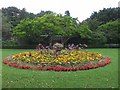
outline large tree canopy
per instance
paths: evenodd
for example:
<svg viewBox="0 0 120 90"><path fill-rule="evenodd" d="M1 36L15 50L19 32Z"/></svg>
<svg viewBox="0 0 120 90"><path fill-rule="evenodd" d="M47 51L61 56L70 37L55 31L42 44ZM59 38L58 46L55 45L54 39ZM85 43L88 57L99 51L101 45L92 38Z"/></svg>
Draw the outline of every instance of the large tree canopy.
<svg viewBox="0 0 120 90"><path fill-rule="evenodd" d="M118 19L120 19L119 15L120 13L120 7L116 7L118 8L104 8L103 10L99 10L99 12L95 12L89 17L92 19L96 19L101 22L103 23L101 24L104 24L110 21L114 21Z"/></svg>
<svg viewBox="0 0 120 90"><path fill-rule="evenodd" d="M104 32L104 35L107 39L107 43L118 43L119 40L120 42L120 38L119 35L120 37L120 32L119 27L120 29L120 24L118 20L114 21L111 21L98 27L97 31L102 32Z"/></svg>
<svg viewBox="0 0 120 90"><path fill-rule="evenodd" d="M20 23L21 20L27 18L34 18L34 14L32 13L30 13L26 12L25 8L24 8L21 10L15 7L10 7L6 8L2 8L2 14L8 18L8 21L13 27Z"/></svg>
<svg viewBox="0 0 120 90"><path fill-rule="evenodd" d="M120 33L118 29L120 25L119 26L119 21L120 19L118 15L119 15L120 8L119 7L113 8L105 8L102 10L97 11L99 12L94 12L89 18L80 23L78 19L70 16L70 12L67 10L65 11L65 15L59 14L57 14L52 11L42 11L35 14L27 12L24 7L22 10L21 10L15 7L10 7L6 8L2 8L2 23L3 21L2 28L2 40L6 42L7 41L12 40L16 42L15 40L17 40L18 43L22 45L25 44L38 44L39 42L44 43L50 43L50 36L53 39L57 38L60 39L59 36L63 36L63 42L69 43L78 43L95 44L100 45L98 44L113 43L120 43L117 41L120 41L119 37L119 33Z"/></svg>
<svg viewBox="0 0 120 90"><path fill-rule="evenodd" d="M99 10L98 12L91 13L93 14L90 16L91 17L87 19L82 22L89 24L88 25L91 30L96 32L96 30L98 27L99 26L103 24L105 24L110 21L114 21L119 19L120 21L119 13L120 15L120 7L116 7L118 8L104 8L103 10Z"/></svg>
<svg viewBox="0 0 120 90"><path fill-rule="evenodd" d="M84 38L87 37L88 37L89 34L87 34L91 32L90 31L87 26L83 25L81 25L78 23L76 18L73 18L69 16L62 16L61 14L57 14L54 13L50 14L46 14L41 17L37 17L33 19L25 19L20 22L21 23L17 25L13 30L13 35L19 39L21 38L25 40L29 41L33 43L37 42L35 41L39 42L40 39L42 34L46 35L47 34L54 35L58 34L66 37L70 37L75 35L79 35Z"/></svg>
<svg viewBox="0 0 120 90"><path fill-rule="evenodd" d="M2 40L7 40L11 38L11 31L10 33L12 25L8 22L8 18L6 16L2 16Z"/></svg>

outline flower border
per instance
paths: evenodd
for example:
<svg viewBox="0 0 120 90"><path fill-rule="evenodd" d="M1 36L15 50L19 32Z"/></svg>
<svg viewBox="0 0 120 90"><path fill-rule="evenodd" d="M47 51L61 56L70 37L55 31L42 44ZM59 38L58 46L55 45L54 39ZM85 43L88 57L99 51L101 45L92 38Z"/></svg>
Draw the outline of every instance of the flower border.
<svg viewBox="0 0 120 90"><path fill-rule="evenodd" d="M48 67L44 67L46 68L39 66L26 66L25 64L25 66L11 62L10 62L6 59L3 60L2 63L7 65L13 67L21 69L27 69L38 70L43 71L41 70L54 71L72 71L85 70L93 69L105 66L110 63L111 63L111 59L109 57L105 57L105 62L101 64L101 63L98 64L94 66L95 65L88 65L80 67L73 67L67 68L62 66Z"/></svg>

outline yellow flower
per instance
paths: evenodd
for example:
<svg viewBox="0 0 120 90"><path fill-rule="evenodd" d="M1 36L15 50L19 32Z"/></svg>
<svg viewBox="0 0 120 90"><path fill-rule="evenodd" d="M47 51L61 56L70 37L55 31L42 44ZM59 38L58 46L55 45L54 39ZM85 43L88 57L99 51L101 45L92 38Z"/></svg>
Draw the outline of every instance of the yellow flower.
<svg viewBox="0 0 120 90"><path fill-rule="evenodd" d="M16 56L12 56L12 59L16 58L14 57Z"/></svg>
<svg viewBox="0 0 120 90"><path fill-rule="evenodd" d="M93 59L95 58L90 58L91 61L95 60Z"/></svg>
<svg viewBox="0 0 120 90"><path fill-rule="evenodd" d="M85 58L81 58L81 60L85 60Z"/></svg>
<svg viewBox="0 0 120 90"><path fill-rule="evenodd" d="M55 61L58 62L58 60Z"/></svg>
<svg viewBox="0 0 120 90"><path fill-rule="evenodd" d="M69 61L71 58L68 58Z"/></svg>
<svg viewBox="0 0 120 90"><path fill-rule="evenodd" d="M32 52L31 56L35 56L34 52L33 54Z"/></svg>

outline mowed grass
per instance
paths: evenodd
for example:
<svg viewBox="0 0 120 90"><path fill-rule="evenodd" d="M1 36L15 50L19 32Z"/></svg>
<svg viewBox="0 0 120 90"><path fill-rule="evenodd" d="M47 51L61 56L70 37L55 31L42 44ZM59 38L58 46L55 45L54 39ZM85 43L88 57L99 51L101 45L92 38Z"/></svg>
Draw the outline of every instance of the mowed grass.
<svg viewBox="0 0 120 90"><path fill-rule="evenodd" d="M72 72L64 72L46 71L29 70L17 69L19 68L10 67L6 65L2 64L2 88L117 88L118 86L118 49L88 49L88 51L97 52L101 53L102 55L110 57L112 59L112 63L104 67L102 67L95 69L79 71ZM17 53L28 51L32 51L34 50L20 49L3 49L2 52L2 59L6 58L8 56L13 55Z"/></svg>

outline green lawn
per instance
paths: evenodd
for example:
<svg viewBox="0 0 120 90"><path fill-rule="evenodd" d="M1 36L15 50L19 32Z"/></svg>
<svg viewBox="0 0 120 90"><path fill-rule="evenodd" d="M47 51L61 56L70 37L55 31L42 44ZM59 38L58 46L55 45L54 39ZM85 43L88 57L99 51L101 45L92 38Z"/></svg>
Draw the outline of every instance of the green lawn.
<svg viewBox="0 0 120 90"><path fill-rule="evenodd" d="M96 52L98 52L102 54L103 55L108 56L112 59L112 63L104 67L100 67L100 68L83 71L67 72L63 72L47 71L27 70L19 69L7 66L8 65L2 65L2 87L5 88L117 88L118 86L118 49L89 49L89 51ZM3 49L2 52L2 59L3 59L8 56L11 55L22 52L27 51L31 51L33 50L23 49Z"/></svg>

